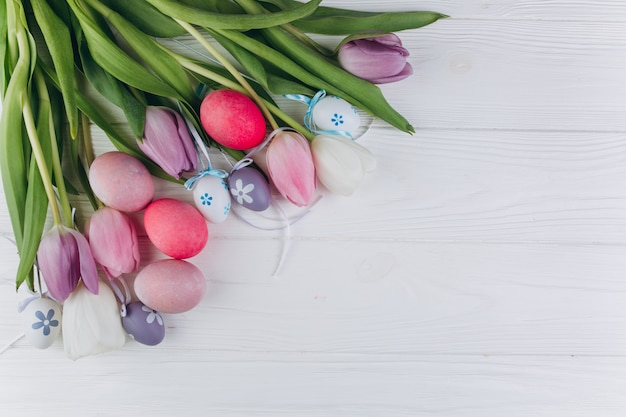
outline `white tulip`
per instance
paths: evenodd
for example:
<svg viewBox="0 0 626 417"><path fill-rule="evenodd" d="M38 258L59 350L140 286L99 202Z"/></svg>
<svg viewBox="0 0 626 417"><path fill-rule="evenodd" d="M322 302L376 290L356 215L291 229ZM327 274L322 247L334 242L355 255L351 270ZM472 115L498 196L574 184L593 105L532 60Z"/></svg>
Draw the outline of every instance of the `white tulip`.
<svg viewBox="0 0 626 417"><path fill-rule="evenodd" d="M92 355L120 348L125 344L126 335L121 322L121 318L116 299L112 291L108 286L101 283L99 294L94 294L88 291L81 282L65 301L62 322L63 341L65 350L69 357L74 360L85 356Z"/></svg>
<svg viewBox="0 0 626 417"><path fill-rule="evenodd" d="M318 179L331 192L347 196L353 193L360 184L366 172L374 170L376 165L376 161L373 155L368 149L346 137L335 135L317 135L311 143L311 149Z"/></svg>

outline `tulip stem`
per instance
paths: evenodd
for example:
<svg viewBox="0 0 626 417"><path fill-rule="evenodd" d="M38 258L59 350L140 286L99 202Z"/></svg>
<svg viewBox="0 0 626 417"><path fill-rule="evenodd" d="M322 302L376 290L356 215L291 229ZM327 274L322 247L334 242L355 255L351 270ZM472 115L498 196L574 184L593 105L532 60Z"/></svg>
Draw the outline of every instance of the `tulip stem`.
<svg viewBox="0 0 626 417"><path fill-rule="evenodd" d="M246 92L257 104L270 124L273 130L278 129L279 126L269 110L263 101L260 97L247 81L233 65L208 41L190 24L180 20L174 19L212 55L217 59L217 61L227 69L246 91Z"/></svg>
<svg viewBox="0 0 626 417"><path fill-rule="evenodd" d="M89 119L81 112L82 122L82 130L84 151L86 163L89 168L95 159L95 156L93 148L91 133L89 122Z"/></svg>
<svg viewBox="0 0 626 417"><path fill-rule="evenodd" d="M82 143L84 151L85 161L87 168L90 167L95 159L95 154L93 149L93 145L90 126L89 122L89 118L83 113L81 113L81 131ZM92 204L93 205L95 201L95 209L101 208L105 206L103 202L96 196L94 194Z"/></svg>
<svg viewBox="0 0 626 417"><path fill-rule="evenodd" d="M36 128L31 105L30 100L26 93L23 93L22 102L22 110L27 133L38 168L46 194L48 198L50 207L55 225L62 225L63 223L60 210L56 199L56 195L52 184L52 180L41 146Z"/></svg>
<svg viewBox="0 0 626 417"><path fill-rule="evenodd" d="M50 113L49 114L47 130L50 135L50 144L52 160L52 167L62 211L66 226L71 227L72 223L72 209L69 200L61 165L61 161L56 133L53 120L48 90L43 75L38 68L34 74L35 81L39 95L40 102L45 102L48 106L41 106Z"/></svg>

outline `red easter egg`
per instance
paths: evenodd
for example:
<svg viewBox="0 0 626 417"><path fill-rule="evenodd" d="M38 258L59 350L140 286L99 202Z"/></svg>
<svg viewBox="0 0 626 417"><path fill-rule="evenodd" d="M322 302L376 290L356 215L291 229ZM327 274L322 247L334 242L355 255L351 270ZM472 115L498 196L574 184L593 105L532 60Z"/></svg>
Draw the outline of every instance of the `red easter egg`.
<svg viewBox="0 0 626 417"><path fill-rule="evenodd" d="M222 89L210 92L203 100L200 109L200 117L203 128L211 138L220 144L231 149L242 150L254 148L264 140L266 132L266 123L262 112L250 98L244 94L233 90Z"/></svg>
<svg viewBox="0 0 626 417"><path fill-rule="evenodd" d="M152 202L146 209L144 216L144 226L149 240L163 253L175 259L184 259L192 257L201 252L208 240L208 228L205 220L201 213L193 206L185 202L169 198L163 198Z"/></svg>

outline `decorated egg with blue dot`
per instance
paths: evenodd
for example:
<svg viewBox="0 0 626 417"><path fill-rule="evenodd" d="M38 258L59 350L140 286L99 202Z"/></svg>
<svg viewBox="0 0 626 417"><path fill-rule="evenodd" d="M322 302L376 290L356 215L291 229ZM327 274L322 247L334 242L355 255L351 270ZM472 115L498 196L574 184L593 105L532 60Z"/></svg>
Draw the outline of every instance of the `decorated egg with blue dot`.
<svg viewBox="0 0 626 417"><path fill-rule="evenodd" d="M271 202L271 196L268 183L265 177L256 169L248 166L236 170L231 173L228 182L232 199L238 204L253 211L263 211L267 209Z"/></svg>
<svg viewBox="0 0 626 417"><path fill-rule="evenodd" d="M146 306L141 301L136 301L126 305L126 314L122 319L122 325L131 338L142 344L152 346L159 344L164 339L165 333L165 328L163 319L160 313Z"/></svg>
<svg viewBox="0 0 626 417"><path fill-rule="evenodd" d="M195 206L202 214L206 220L212 223L220 223L225 220L231 208L231 199L227 181L226 179L210 175L206 175L198 180L193 187L193 197Z"/></svg>
<svg viewBox="0 0 626 417"><path fill-rule="evenodd" d="M318 130L333 131L346 131L353 134L359 129L361 122L360 117L356 109L348 102L336 96L325 96L314 105L312 112L312 118L314 123Z"/></svg>
<svg viewBox="0 0 626 417"><path fill-rule="evenodd" d="M21 313L23 321L25 338L33 347L40 349L45 349L51 346L57 338L61 332L62 314L61 308L59 304L53 300L46 297L41 297L30 302Z"/></svg>

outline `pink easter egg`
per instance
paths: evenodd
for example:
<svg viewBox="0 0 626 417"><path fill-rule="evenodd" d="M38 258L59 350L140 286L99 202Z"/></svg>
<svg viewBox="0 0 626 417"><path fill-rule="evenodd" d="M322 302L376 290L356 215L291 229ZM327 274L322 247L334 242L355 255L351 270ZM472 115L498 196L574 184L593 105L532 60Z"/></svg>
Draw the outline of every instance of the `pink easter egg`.
<svg viewBox="0 0 626 417"><path fill-rule="evenodd" d="M107 206L125 212L134 212L144 209L154 197L154 182L147 168L136 158L123 152L114 151L103 154L94 159L89 171L89 182L95 195Z"/></svg>
<svg viewBox="0 0 626 417"><path fill-rule="evenodd" d="M208 240L208 228L205 220L201 213L193 206L185 202L170 198L164 198L153 201L146 209L144 216L144 226L149 240L163 253L175 259L184 259L192 257L201 252Z"/></svg>
<svg viewBox="0 0 626 417"><path fill-rule="evenodd" d="M222 89L213 91L203 99L200 109L200 117L203 128L211 138L222 145L232 149L241 150L254 148L264 140L266 131L266 123L262 112L250 98L244 94L233 90Z"/></svg>
<svg viewBox="0 0 626 417"><path fill-rule="evenodd" d="M139 300L147 306L162 313L182 313L190 310L200 303L206 291L206 281L201 271L194 265L186 261L173 259L164 259L148 265L138 273L134 282L134 289Z"/></svg>

